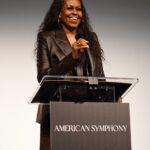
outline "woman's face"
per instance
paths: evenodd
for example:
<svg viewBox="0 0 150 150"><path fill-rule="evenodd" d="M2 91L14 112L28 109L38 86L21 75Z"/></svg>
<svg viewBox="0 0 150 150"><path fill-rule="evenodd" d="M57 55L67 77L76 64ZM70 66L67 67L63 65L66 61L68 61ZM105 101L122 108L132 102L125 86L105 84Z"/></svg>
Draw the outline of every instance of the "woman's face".
<svg viewBox="0 0 150 150"><path fill-rule="evenodd" d="M82 17L82 11L81 4L80 0L65 0L60 13L59 18L61 20L63 27L69 29L69 30L73 30L77 29L77 28L79 25L81 21Z"/></svg>

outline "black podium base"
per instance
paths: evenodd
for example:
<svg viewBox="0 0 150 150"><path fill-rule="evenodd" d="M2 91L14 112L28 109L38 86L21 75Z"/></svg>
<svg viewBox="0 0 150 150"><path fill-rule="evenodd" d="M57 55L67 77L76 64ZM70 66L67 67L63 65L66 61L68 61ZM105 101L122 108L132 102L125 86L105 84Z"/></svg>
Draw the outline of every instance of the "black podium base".
<svg viewBox="0 0 150 150"><path fill-rule="evenodd" d="M62 102L52 102L50 105L51 116L50 117L51 127L50 131L51 137L51 150L131 150L131 144L130 125L129 104L107 103L98 103L94 102L92 103L88 102L84 103Z"/></svg>

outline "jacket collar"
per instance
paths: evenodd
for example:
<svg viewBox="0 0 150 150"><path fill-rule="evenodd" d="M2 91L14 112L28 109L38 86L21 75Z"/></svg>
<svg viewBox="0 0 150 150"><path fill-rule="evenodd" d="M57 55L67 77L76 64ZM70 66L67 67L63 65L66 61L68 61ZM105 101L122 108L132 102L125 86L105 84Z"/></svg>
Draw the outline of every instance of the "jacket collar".
<svg viewBox="0 0 150 150"><path fill-rule="evenodd" d="M63 29L59 29L55 31L55 36L56 42L57 44L64 54L66 56L70 54L72 50L71 46L67 37Z"/></svg>
<svg viewBox="0 0 150 150"><path fill-rule="evenodd" d="M72 49L69 41L63 29L59 28L61 29L58 29L54 31L55 41L58 46L63 53L64 55L65 56L69 55L72 51ZM94 68L95 60L94 62L91 54L91 53L89 49L87 49L88 56L89 58L89 62L92 70L91 70L92 72L92 76L94 73L95 66Z"/></svg>

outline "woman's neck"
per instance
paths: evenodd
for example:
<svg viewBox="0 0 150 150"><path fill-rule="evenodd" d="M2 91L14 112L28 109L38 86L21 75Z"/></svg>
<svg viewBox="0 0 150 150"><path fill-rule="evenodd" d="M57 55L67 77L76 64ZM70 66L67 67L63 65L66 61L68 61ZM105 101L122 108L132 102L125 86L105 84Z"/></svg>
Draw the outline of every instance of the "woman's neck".
<svg viewBox="0 0 150 150"><path fill-rule="evenodd" d="M70 44L71 45L76 41L75 37L76 33L76 29L73 29L71 30L67 28L63 25L62 24L62 28L66 34L67 37Z"/></svg>
<svg viewBox="0 0 150 150"><path fill-rule="evenodd" d="M66 35L75 36L77 31L77 29L76 28L72 28L72 30L70 27L70 29L63 25L62 24L62 28L66 34Z"/></svg>

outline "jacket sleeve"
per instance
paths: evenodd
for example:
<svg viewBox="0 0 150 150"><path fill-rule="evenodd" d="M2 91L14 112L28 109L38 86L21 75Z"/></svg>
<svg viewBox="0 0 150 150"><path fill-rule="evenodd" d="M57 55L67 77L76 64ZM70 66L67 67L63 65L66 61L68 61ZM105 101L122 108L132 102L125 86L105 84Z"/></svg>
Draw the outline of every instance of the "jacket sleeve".
<svg viewBox="0 0 150 150"><path fill-rule="evenodd" d="M43 77L43 76L48 75L64 75L69 71L73 69L73 67L74 67L78 64L78 60L73 59L71 52L68 56L67 56L62 59L61 61L57 62L52 62L51 57L51 51L48 46L48 44L53 44L51 43L47 43L46 37L42 34L39 34L38 37L37 55L37 78L39 82L40 82ZM56 64L55 66L52 64Z"/></svg>

